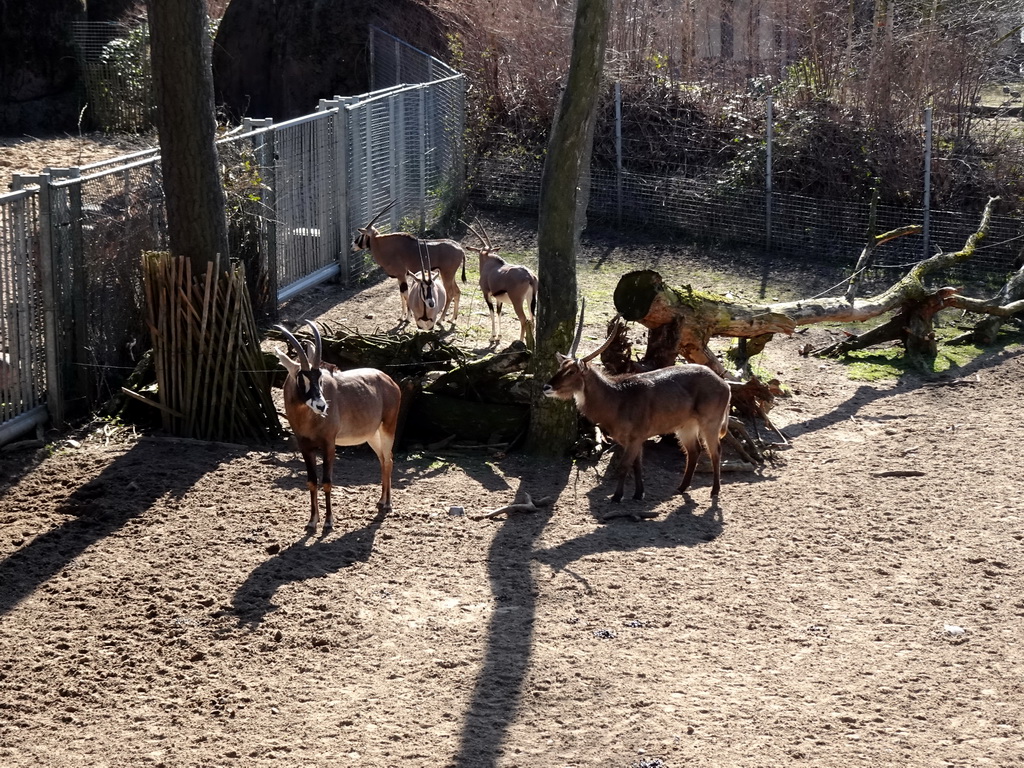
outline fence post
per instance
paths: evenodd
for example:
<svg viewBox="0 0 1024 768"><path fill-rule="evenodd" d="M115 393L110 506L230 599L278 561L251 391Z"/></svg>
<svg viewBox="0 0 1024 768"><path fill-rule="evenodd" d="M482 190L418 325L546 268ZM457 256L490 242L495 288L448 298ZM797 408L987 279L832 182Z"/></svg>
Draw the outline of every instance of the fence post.
<svg viewBox="0 0 1024 768"><path fill-rule="evenodd" d="M376 53L376 45L377 29L371 25L369 39L369 58L370 84L370 91L372 92L378 89L377 84Z"/></svg>
<svg viewBox="0 0 1024 768"><path fill-rule="evenodd" d="M83 221L82 198L82 187L80 182L67 187L69 219L71 242L70 252L71 258L71 280L70 284L73 337L69 359L76 365L72 377L75 382L74 394L76 398L85 397L87 402L92 402L93 396L91 389L88 369L83 365L86 361L80 358L89 347L88 319L90 315L88 292L88 273L82 227ZM52 183L54 176L78 175L77 169L73 174L66 169L57 169L47 168Z"/></svg>
<svg viewBox="0 0 1024 768"><path fill-rule="evenodd" d="M930 222L931 169L932 143L932 107L925 107L925 142L923 192L923 225L922 229L923 247L923 259L929 258Z"/></svg>
<svg viewBox="0 0 1024 768"><path fill-rule="evenodd" d="M426 89L419 86L416 90L418 97L418 106L420 118L418 150L417 154L419 158L419 177L420 223L420 232L424 231L426 224L426 195L427 187L426 183L427 169L426 157L427 145L427 132L428 128L426 102Z"/></svg>
<svg viewBox="0 0 1024 768"><path fill-rule="evenodd" d="M621 229L622 221L623 170L622 141L622 115L621 82L616 80L614 93L615 99L615 136L616 158L616 191L617 213L617 224Z"/></svg>
<svg viewBox="0 0 1024 768"><path fill-rule="evenodd" d="M396 227L405 213L404 195L401 194L398 154L400 150L404 155L404 136L397 135L396 94L391 94L387 100L388 108L389 128L392 140L388 142L389 176L389 181L392 198L397 198L400 202L391 210L390 220L392 231L396 231ZM402 147L397 146L400 142Z"/></svg>
<svg viewBox="0 0 1024 768"><path fill-rule="evenodd" d="M39 197L40 275L44 317L44 334L46 341L47 406L53 426L58 429L63 429L65 421L65 405L60 365L63 347L58 329L57 309L59 296L56 266L54 256L52 205L48 175L44 174L33 178L40 186Z"/></svg>
<svg viewBox="0 0 1024 768"><path fill-rule="evenodd" d="M345 287L350 287L353 275L352 262L353 256L349 239L353 230L350 218L350 193L349 182L351 175L349 169L352 161L348 153L350 138L350 121L352 113L348 105L357 101L355 97L342 98L339 108L336 134L338 143L337 170L340 185L338 207L342 235L341 244L342 250L340 280Z"/></svg>
<svg viewBox="0 0 1024 768"><path fill-rule="evenodd" d="M766 219L766 235L765 246L768 251L772 246L772 196L773 192L772 175L773 113L773 106L772 97L770 93L766 96L766 207L765 211Z"/></svg>

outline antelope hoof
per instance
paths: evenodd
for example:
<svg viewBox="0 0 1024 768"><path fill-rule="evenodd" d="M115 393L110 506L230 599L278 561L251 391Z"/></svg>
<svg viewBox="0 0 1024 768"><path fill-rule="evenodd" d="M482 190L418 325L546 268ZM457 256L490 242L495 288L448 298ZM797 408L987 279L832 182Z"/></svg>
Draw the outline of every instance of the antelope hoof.
<svg viewBox="0 0 1024 768"><path fill-rule="evenodd" d="M622 494L620 493L614 493L610 498L611 501L616 503L620 503L622 498Z"/></svg>
<svg viewBox="0 0 1024 768"><path fill-rule="evenodd" d="M378 501L377 508L378 512L389 512L393 509L390 503L385 503L382 501Z"/></svg>
<svg viewBox="0 0 1024 768"><path fill-rule="evenodd" d="M305 530L307 534L311 535L315 534L317 529L315 523L310 523L305 526Z"/></svg>
<svg viewBox="0 0 1024 768"><path fill-rule="evenodd" d="M325 535L333 530L333 522L327 521L324 525L323 530L323 534Z"/></svg>
<svg viewBox="0 0 1024 768"><path fill-rule="evenodd" d="M633 496L633 499L637 501L641 501L643 500L645 495L644 492L635 492Z"/></svg>

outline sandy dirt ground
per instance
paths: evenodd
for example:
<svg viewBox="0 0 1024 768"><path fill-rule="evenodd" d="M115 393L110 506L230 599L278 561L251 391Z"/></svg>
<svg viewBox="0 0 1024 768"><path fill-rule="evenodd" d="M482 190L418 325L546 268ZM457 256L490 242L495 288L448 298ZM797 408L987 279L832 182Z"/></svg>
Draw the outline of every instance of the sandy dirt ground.
<svg viewBox="0 0 1024 768"><path fill-rule="evenodd" d="M100 133L87 133L80 136L63 135L43 137L28 136L12 137L0 137L0 193L8 191L13 174L35 175L42 172L46 167L61 168L83 166L154 146L156 142L155 137L127 135L107 135Z"/></svg>
<svg viewBox="0 0 1024 768"><path fill-rule="evenodd" d="M646 501L611 504L607 461L546 460L482 450L405 451L396 455L394 511L376 514L378 465L367 447L344 450L335 473L338 522L328 536L304 534L308 502L301 459L287 442L261 447L187 441L97 422L51 438L48 448L0 453L0 766L385 766L667 768L686 766L1024 766L1024 510L1019 409L1024 389L1024 345L1011 342L941 376L857 383L839 362L802 357L799 348L834 332L818 328L772 342L757 364L794 390L770 414L789 441L761 471L725 473L720 500L710 501L710 475L699 473L690 494L672 495L683 463L676 449L648 443ZM677 275L722 273L739 283L758 273L732 256L709 266L692 249L589 241L580 273L616 278L622 264L643 261ZM285 310L289 322L309 317L369 328L398 316L394 286L379 282L355 292L325 285ZM472 517L509 503L521 492L556 499L546 512L478 521ZM464 327L484 327L488 320L467 286ZM657 514L651 520L601 519L623 507ZM600 320L612 310L598 303L585 344L599 342ZM832 278L804 276L791 290L811 292ZM530 240L528 228L499 235L509 242Z"/></svg>

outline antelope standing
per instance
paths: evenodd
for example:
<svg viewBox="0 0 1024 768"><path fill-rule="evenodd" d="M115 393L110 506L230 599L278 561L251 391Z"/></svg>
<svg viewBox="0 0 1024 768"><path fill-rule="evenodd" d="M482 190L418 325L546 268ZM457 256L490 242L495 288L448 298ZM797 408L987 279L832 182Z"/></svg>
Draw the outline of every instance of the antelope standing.
<svg viewBox="0 0 1024 768"><path fill-rule="evenodd" d="M421 240L406 232L382 234L373 226L382 216L396 204L398 200L394 200L372 218L365 228L360 228L351 246L354 253L368 248L372 257L387 274L399 282L403 308L402 320L408 317L408 273L423 270L427 264L439 270L446 294L445 304L438 319L442 318L452 305L452 320L457 320L461 291L456 281L459 265L462 264L462 282L466 281L465 262L466 256L461 244L449 239L431 240Z"/></svg>
<svg viewBox="0 0 1024 768"><path fill-rule="evenodd" d="M469 250L476 252L479 257L480 287L487 305L492 325L491 342L497 342L501 336L501 318L502 304L506 302L511 304L520 322L521 327L520 342L525 341L528 337L532 345L538 286L538 279L531 270L524 266L509 264L497 254L500 250L492 246L489 237L481 224L479 232L467 223L467 229L481 241L481 247L465 246Z"/></svg>
<svg viewBox="0 0 1024 768"><path fill-rule="evenodd" d="M322 483L325 499L324 533L333 529L333 513L331 499L332 477L336 446L369 444L380 461L382 492L376 508L387 512L391 507L392 454L401 397L399 386L387 375L376 369L364 368L342 371L322 363L322 340L317 326L308 320L315 344L309 351L283 326L276 326L296 350L299 360L294 361L278 347L275 351L288 374L283 387L285 412L306 466L311 512L306 531L316 533L319 517L316 461L318 451L323 457Z"/></svg>
<svg viewBox="0 0 1024 768"><path fill-rule="evenodd" d="M431 330L439 320L439 315L446 300L446 291L437 269L406 273L409 282L408 301L408 308L409 316L420 330Z"/></svg>
<svg viewBox="0 0 1024 768"><path fill-rule="evenodd" d="M583 310L569 356L557 354L559 368L544 389L544 395L565 400L574 399L583 415L606 430L622 447L617 486L611 500L621 502L626 474L632 466L635 486L634 499L643 499L642 447L647 438L657 435L674 433L686 455L685 472L677 492L684 493L692 480L703 442L709 453L714 475L711 497L718 497L720 489L721 461L720 439L726 435L730 407L731 389L725 381L705 366L692 364L678 365L653 371L610 378L589 363L613 341L614 333L595 351L580 359L575 357L583 329Z"/></svg>

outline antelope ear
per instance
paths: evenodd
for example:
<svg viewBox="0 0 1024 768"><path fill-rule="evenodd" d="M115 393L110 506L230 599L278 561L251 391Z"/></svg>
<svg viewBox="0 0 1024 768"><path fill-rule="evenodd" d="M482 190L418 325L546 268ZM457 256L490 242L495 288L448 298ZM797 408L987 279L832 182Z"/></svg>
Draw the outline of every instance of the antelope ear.
<svg viewBox="0 0 1024 768"><path fill-rule="evenodd" d="M290 374L294 375L300 370L300 364L292 359L279 347L275 346L274 350L283 366L287 369Z"/></svg>
<svg viewBox="0 0 1024 768"><path fill-rule="evenodd" d="M414 280L417 279L417 274L412 271L407 269L407 277L410 277L414 279Z"/></svg>
<svg viewBox="0 0 1024 768"><path fill-rule="evenodd" d="M431 270L431 274L432 278L440 275L440 269L438 268L434 268Z"/></svg>
<svg viewBox="0 0 1024 768"><path fill-rule="evenodd" d="M556 352L556 359L559 364L560 365L570 360L570 357Z"/></svg>

